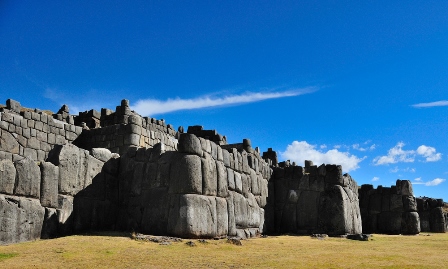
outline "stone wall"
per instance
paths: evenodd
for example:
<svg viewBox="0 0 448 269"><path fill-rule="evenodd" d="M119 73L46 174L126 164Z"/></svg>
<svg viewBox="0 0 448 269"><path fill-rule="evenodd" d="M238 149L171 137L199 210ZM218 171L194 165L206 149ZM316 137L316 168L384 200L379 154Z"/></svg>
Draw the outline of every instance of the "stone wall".
<svg viewBox="0 0 448 269"><path fill-rule="evenodd" d="M287 161L274 168L273 176L269 182L269 197L266 208L266 224L268 232L304 234L321 233L326 233L331 235L358 234L362 232L361 221L358 199L358 188L356 182L347 174L343 175L341 166L323 164L318 167L306 160L305 167L298 166ZM264 153L268 156L273 154ZM271 156L273 160L277 158Z"/></svg>
<svg viewBox="0 0 448 269"><path fill-rule="evenodd" d="M72 142L82 133L82 128L69 123L57 120L44 112L40 111L23 110L19 102L8 99L6 108L0 108L0 159L8 159L12 161L16 161L28 157L36 161L43 161L47 158L50 151L55 145L61 145Z"/></svg>
<svg viewBox="0 0 448 269"><path fill-rule="evenodd" d="M73 143L81 148L88 149L98 147L110 149L113 152L121 154L125 153L129 147L143 147L150 148L159 143L163 143L167 151L173 151L177 150L177 138L178 134L170 124L166 124L164 120L159 120L148 117L143 117L130 110L128 100L123 100L121 106L118 106L115 112L108 109L102 109L101 113L94 110L79 113L79 116L75 117L75 122L85 128L82 133Z"/></svg>
<svg viewBox="0 0 448 269"><path fill-rule="evenodd" d="M106 221L114 216L110 200L105 196L108 184L114 182L115 165L103 165L114 157L107 149L93 150L93 156L87 151L70 144L55 147L49 154L49 162L37 162L28 157L13 162L7 158L0 161L0 243L12 243L33 240L41 238L50 238L84 230L99 229L110 229L112 222ZM106 153L98 154L99 150Z"/></svg>
<svg viewBox="0 0 448 269"><path fill-rule="evenodd" d="M375 189L370 185L363 185L358 193L357 183L337 165L322 165L318 167L306 160L304 168L288 162L278 163L276 152L270 149L261 156L258 148L253 149L249 139L244 139L242 143L228 144L226 138L213 130L204 130L202 126L190 126L185 134L181 126L177 131L164 121L141 116L130 109L128 100L124 100L114 111L107 109L85 111L76 116L70 115L68 107L64 105L57 113L23 108L15 100L7 100L6 106L0 109L0 243L10 243L61 236L84 231L101 230L135 231L152 234L195 238L204 237L211 238L228 236L251 237L261 233L294 233L299 234L326 233L331 235L358 234L362 232L400 233L415 234L421 229L416 206L422 213L422 228L441 232L447 221L439 206L433 206L433 200L415 200L409 181L397 181L397 186Z"/></svg>
<svg viewBox="0 0 448 269"><path fill-rule="evenodd" d="M414 196L411 182L407 180L396 180L396 186L386 187L379 186L375 190L372 185L366 184L361 186L359 193L360 207L362 218L363 231L366 233L404 234L418 234L420 231L420 219L417 210L417 203Z"/></svg>
<svg viewBox="0 0 448 269"><path fill-rule="evenodd" d="M420 226L422 232L444 232L448 231L448 213L443 213L443 206L444 204L443 199L436 199L425 197L420 197L416 199L418 213L420 217Z"/></svg>
<svg viewBox="0 0 448 269"><path fill-rule="evenodd" d="M262 233L264 221L264 212L263 208L266 203L267 193L267 183L271 173L270 168L263 161L257 152L249 153L234 149L229 152L213 142L196 136L192 134L180 134L178 151L165 151L162 143L151 149L132 147L122 158L120 169L120 210L118 228L127 230L131 229L153 234L166 234L188 238L211 237L238 236L243 238Z"/></svg>

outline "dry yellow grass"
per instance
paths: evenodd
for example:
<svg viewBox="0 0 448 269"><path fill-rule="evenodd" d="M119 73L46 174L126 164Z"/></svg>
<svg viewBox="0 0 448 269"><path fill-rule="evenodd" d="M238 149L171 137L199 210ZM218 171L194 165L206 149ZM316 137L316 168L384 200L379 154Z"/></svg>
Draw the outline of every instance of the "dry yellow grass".
<svg viewBox="0 0 448 269"><path fill-rule="evenodd" d="M243 246L238 246L226 243L226 240L208 240L208 244L202 244L195 240L196 246L192 247L185 244L188 240L168 245L160 245L156 243L136 241L124 235L100 235L72 236L50 240L42 240L5 246L0 246L0 268L448 268L448 234L430 234L428 237L426 233L418 236L398 236L376 235L368 242L355 241L338 238L328 238L324 240L313 239L307 236L274 236L247 240L243 240Z"/></svg>

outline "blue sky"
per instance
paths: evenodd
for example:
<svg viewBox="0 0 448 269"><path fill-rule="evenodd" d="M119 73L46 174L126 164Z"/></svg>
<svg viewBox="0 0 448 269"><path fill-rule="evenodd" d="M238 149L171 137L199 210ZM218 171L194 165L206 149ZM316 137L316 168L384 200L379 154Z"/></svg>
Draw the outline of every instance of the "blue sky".
<svg viewBox="0 0 448 269"><path fill-rule="evenodd" d="M415 195L448 199L448 147L447 142L448 120L448 1L300 1L4 1L0 3L0 92L2 104L9 98L20 101L23 106L57 111L62 104L68 104L72 113L89 109L114 108L125 98L130 100L131 106L142 115L163 119L175 126L201 125L227 136L230 144L248 138L263 151L270 147L277 151L281 160L289 159L302 163L304 159L312 159L316 163L339 163L361 184L390 186L399 178L413 181Z"/></svg>

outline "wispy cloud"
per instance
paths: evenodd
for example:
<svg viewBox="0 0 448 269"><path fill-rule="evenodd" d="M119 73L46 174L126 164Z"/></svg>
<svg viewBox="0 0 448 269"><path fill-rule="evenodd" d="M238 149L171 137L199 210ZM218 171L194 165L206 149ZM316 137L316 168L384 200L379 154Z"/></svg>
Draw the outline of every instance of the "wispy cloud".
<svg viewBox="0 0 448 269"><path fill-rule="evenodd" d="M405 150L402 148L406 145L402 142L398 142L397 145L390 149L389 150L387 155L381 156L376 157L373 161L374 165L383 165L399 163L399 162L410 163L414 162L417 156L425 158L424 162L433 162L438 161L442 158L442 154L437 152L435 148L430 146L422 145L417 148L417 150ZM390 171L392 172L398 172L398 167Z"/></svg>
<svg viewBox="0 0 448 269"><path fill-rule="evenodd" d="M436 186L444 182L445 181L447 180L445 179L439 178L435 178L434 180L426 182L425 185L426 186Z"/></svg>
<svg viewBox="0 0 448 269"><path fill-rule="evenodd" d="M415 178L413 183L411 184L418 185L422 185L432 187L430 186L435 186L439 185L444 182L446 181L446 179L440 178L436 178L430 181L424 182L422 180L420 176L419 178Z"/></svg>
<svg viewBox="0 0 448 269"><path fill-rule="evenodd" d="M372 179L372 183L373 182L379 181L380 178L378 177L373 177Z"/></svg>
<svg viewBox="0 0 448 269"><path fill-rule="evenodd" d="M293 141L292 144L288 145L285 152L280 152L281 157L286 160L290 160L295 162L299 164L303 164L305 160L312 160L317 166L323 163L330 164L337 164L342 165L343 170L348 172L359 168L359 163L367 157L360 158L347 152L342 152L337 149L333 149L326 151L321 150L323 149L317 149L317 146L308 144L306 141Z"/></svg>
<svg viewBox="0 0 448 269"><path fill-rule="evenodd" d="M368 143L364 143L365 146L363 147L359 144L353 144L352 147L353 149L358 150L363 152L368 151L372 151L376 149L376 145L374 144L373 144L369 146Z"/></svg>
<svg viewBox="0 0 448 269"><path fill-rule="evenodd" d="M163 100L149 99L138 100L135 105L131 106L132 109L143 115L153 115L165 113L182 110L187 110L213 107L249 103L270 99L298 96L316 91L318 89L310 87L310 88L297 89L280 92L249 92L238 95L232 95L220 97L212 96L204 96L191 99L183 99L179 98Z"/></svg>
<svg viewBox="0 0 448 269"><path fill-rule="evenodd" d="M437 107L440 106L448 106L448 101L446 100L440 100L442 101L438 101L426 103L420 103L412 105L412 107L419 108Z"/></svg>

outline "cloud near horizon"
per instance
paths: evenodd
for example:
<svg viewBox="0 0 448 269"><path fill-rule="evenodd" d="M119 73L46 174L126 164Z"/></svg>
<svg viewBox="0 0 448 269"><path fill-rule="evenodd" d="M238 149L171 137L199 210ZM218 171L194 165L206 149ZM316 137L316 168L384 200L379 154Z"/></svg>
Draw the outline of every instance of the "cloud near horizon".
<svg viewBox="0 0 448 269"><path fill-rule="evenodd" d="M299 165L303 165L305 160L311 160L314 164L319 165L323 163L330 164L335 164L342 165L343 170L347 172L355 170L359 167L359 163L367 157L360 158L347 152L342 152L337 149L333 149L326 151L319 150L316 145L311 145L304 141L293 141L292 144L288 145L285 152L280 152L280 156L284 159L296 162Z"/></svg>
<svg viewBox="0 0 448 269"><path fill-rule="evenodd" d="M403 142L398 142L393 148L389 149L388 154L384 156L377 156L373 161L374 165L384 165L393 164L401 162L410 163L414 162L416 157L419 156L425 158L425 162L434 162L439 161L442 157L442 153L437 153L435 148L424 145L419 146L416 150L402 150L405 145Z"/></svg>
<svg viewBox="0 0 448 269"><path fill-rule="evenodd" d="M234 105L255 102L270 99L289 97L302 95L305 94L315 92L316 88L308 88L298 89L280 92L248 92L243 94L220 97L203 96L191 99L180 99L182 98L168 99L165 101L154 99L146 99L138 100L135 105L131 106L131 109L142 115L149 115L149 116L183 110L187 110L222 106L227 105Z"/></svg>
<svg viewBox="0 0 448 269"><path fill-rule="evenodd" d="M430 181L426 182L422 182L421 179L422 178L416 178L414 183L413 181L412 184L419 185L430 186L435 186L439 185L444 182L446 181L446 179L438 178L436 178Z"/></svg>
<svg viewBox="0 0 448 269"><path fill-rule="evenodd" d="M442 101L438 101L426 103L420 103L412 105L412 107L419 108L437 107L442 106L448 106L448 101L446 100L440 100Z"/></svg>

